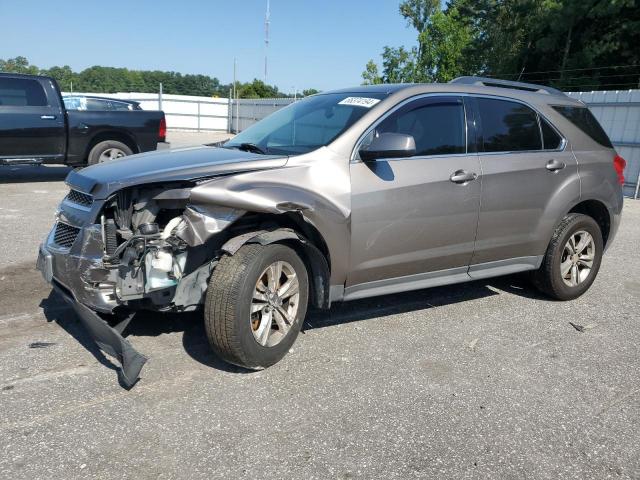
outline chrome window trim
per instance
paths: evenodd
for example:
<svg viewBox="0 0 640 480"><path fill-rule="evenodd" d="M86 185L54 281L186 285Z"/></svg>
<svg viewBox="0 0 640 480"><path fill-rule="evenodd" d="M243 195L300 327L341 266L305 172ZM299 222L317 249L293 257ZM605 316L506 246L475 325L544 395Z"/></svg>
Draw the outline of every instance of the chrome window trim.
<svg viewBox="0 0 640 480"><path fill-rule="evenodd" d="M388 110L371 124L358 139L355 143L350 156L350 163L359 163L363 161L357 158L359 149L366 136L390 115L412 101L430 97L455 97L486 98L513 102L522 104L533 110L538 115L538 122L540 126L539 117L545 119L561 138L560 148L549 150L544 149L534 150L502 151L492 152L474 152L470 153L480 156L495 155L506 155L530 153L553 152L564 152L568 143L566 138L548 118L532 105L525 101L504 96L492 94L483 94L452 92L433 92L429 93L419 94L405 99ZM440 154L434 155L406 157L386 160L397 160L418 159L447 156L468 156L468 128L466 107L463 101L463 107L465 114L465 136L467 153L461 154ZM539 127L541 137L541 144L543 147L544 143L542 136L541 127Z"/></svg>
<svg viewBox="0 0 640 480"><path fill-rule="evenodd" d="M519 103L533 110L538 115L538 122L540 126L539 117L544 119L551 125L561 138L560 148L552 150L541 149L535 150L500 151L484 152L478 152L478 155L482 156L487 155L510 154L514 154L544 152L563 152L567 143L566 139L546 116L542 115L540 111L532 105L522 100L508 97L486 94L463 94L463 95L474 98L486 98ZM541 128L539 126L540 133L541 145L544 145Z"/></svg>

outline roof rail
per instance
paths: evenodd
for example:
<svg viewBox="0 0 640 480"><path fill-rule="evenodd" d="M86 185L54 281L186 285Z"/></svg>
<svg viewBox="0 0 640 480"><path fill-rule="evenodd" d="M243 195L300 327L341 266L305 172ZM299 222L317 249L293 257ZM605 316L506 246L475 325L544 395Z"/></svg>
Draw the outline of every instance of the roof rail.
<svg viewBox="0 0 640 480"><path fill-rule="evenodd" d="M452 80L448 83L458 84L473 85L503 88L509 88L526 91L547 94L551 95L566 96L563 91L547 86L522 82L505 80L493 78L472 76L462 76Z"/></svg>

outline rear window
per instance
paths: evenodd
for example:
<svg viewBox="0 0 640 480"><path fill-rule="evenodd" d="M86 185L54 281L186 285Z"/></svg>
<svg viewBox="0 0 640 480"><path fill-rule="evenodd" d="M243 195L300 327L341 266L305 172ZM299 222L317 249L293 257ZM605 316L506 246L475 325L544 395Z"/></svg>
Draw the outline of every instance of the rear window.
<svg viewBox="0 0 640 480"><path fill-rule="evenodd" d="M613 148L613 146L607 135L591 112L585 107L563 106L553 106L553 108L581 130L597 143L608 148Z"/></svg>
<svg viewBox="0 0 640 480"><path fill-rule="evenodd" d="M0 106L45 106L48 104L44 90L38 81L29 79L11 78L0 78Z"/></svg>
<svg viewBox="0 0 640 480"><path fill-rule="evenodd" d="M509 152L538 150L542 149L542 141L536 112L525 105L507 100L477 98L481 121L483 152Z"/></svg>

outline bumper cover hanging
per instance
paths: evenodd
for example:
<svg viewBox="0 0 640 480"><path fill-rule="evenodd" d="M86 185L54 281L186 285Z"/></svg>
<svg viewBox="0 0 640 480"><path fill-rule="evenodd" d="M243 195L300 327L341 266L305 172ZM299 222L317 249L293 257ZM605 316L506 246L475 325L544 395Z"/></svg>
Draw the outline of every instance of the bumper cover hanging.
<svg viewBox="0 0 640 480"><path fill-rule="evenodd" d="M134 315L132 313L114 327L110 326L106 321L91 309L80 302L69 292L61 288L53 278L52 256L41 245L36 267L41 272L45 280L72 306L81 322L94 341L101 350L118 361L121 367L118 372L120 382L127 389L132 388L138 380L140 372L148 358L136 351L133 347L121 334Z"/></svg>
<svg viewBox="0 0 640 480"><path fill-rule="evenodd" d="M129 322L132 316L128 317L115 327L111 327L107 322L86 306L68 298L67 299L71 304L84 326L100 349L104 352L118 360L121 366L118 372L121 383L125 388L129 389L133 387L138 380L140 372L148 358L135 350L131 344L120 334Z"/></svg>

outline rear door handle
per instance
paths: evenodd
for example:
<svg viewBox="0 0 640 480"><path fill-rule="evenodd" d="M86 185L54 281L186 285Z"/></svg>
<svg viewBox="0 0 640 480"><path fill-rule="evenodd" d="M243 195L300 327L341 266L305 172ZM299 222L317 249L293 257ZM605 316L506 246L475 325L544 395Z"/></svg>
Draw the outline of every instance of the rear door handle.
<svg viewBox="0 0 640 480"><path fill-rule="evenodd" d="M476 179L477 179L477 174L473 172L468 172L464 170L456 170L450 177L450 181L457 184L466 184Z"/></svg>
<svg viewBox="0 0 640 480"><path fill-rule="evenodd" d="M546 169L552 172L555 172L560 170L566 167L566 163L553 159L548 161L546 165Z"/></svg>
<svg viewBox="0 0 640 480"><path fill-rule="evenodd" d="M41 115L41 117L40 118L44 120L55 120L56 118L56 116L54 115Z"/></svg>

